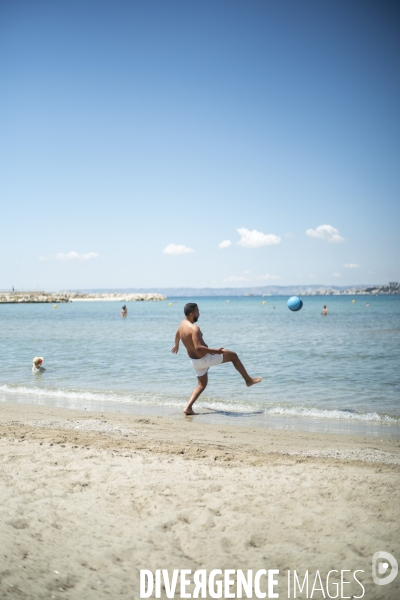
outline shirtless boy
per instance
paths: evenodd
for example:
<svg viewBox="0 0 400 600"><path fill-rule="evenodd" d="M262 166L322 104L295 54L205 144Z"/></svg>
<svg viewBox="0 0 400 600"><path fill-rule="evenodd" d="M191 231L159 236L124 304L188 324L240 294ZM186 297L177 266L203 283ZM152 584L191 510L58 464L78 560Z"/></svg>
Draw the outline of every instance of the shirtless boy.
<svg viewBox="0 0 400 600"><path fill-rule="evenodd" d="M194 403L206 388L208 381L208 368L222 363L231 362L244 379L248 387L260 382L262 377L254 378L250 377L236 353L222 347L217 349L209 348L203 339L202 333L200 329L195 323L198 321L200 314L197 304L193 303L187 303L184 308L185 319L181 322L176 333L175 340L175 344L171 350L174 355L178 353L180 340L184 344L197 376L198 380L198 384L194 390L183 412L187 415L192 415L196 414L192 408Z"/></svg>

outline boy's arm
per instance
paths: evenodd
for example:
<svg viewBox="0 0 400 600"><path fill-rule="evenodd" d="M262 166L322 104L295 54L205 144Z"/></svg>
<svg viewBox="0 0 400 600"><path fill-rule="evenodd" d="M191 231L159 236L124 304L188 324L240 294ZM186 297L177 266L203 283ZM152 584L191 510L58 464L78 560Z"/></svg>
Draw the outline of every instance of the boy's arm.
<svg viewBox="0 0 400 600"><path fill-rule="evenodd" d="M207 354L223 354L223 348L213 349L206 346L203 340L199 327L196 326L193 332L192 337L194 347L197 352L199 352L204 356Z"/></svg>
<svg viewBox="0 0 400 600"><path fill-rule="evenodd" d="M180 337L179 330L180 329L178 329L175 336L175 343L171 351L173 354L177 354L179 350Z"/></svg>

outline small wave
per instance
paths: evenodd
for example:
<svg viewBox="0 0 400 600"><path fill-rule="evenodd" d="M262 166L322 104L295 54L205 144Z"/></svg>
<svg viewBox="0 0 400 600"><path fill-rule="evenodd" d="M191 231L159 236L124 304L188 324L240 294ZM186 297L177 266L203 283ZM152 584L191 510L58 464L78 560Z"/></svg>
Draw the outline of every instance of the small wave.
<svg viewBox="0 0 400 600"><path fill-rule="evenodd" d="M103 402L128 403L131 404L152 404L175 405L180 406L182 403L182 399L159 395L152 393L138 392L124 393L111 391L92 391L77 389L56 389L35 387L23 386L13 386L3 383L0 387L0 393L15 396L29 396L55 398L76 401L83 401L96 403Z"/></svg>
<svg viewBox="0 0 400 600"><path fill-rule="evenodd" d="M133 392L126 393L109 390L97 390L93 391L78 389L56 389L4 384L0 384L0 394L7 396L28 396L59 399L81 404L88 403L107 403L160 406L175 408L181 408L183 403L187 402L187 397L175 396L146 392ZM246 403L235 402L214 398L203 398L201 402L203 408L218 412L247 415L249 416L257 414L272 415L278 415L283 417L331 419L337 420L399 424L400 418L388 415L381 415L376 412L369 412L361 413L351 409L322 409L313 407L297 406L258 402Z"/></svg>
<svg viewBox="0 0 400 600"><path fill-rule="evenodd" d="M205 403L208 409L220 411L240 411L244 413L254 413L261 410L266 415L275 415L291 417L296 417L343 420L350 421L375 422L400 424L400 419L393 416L385 415L380 415L375 412L360 413L352 409L337 409L333 410L310 407L298 406L286 406L271 404L267 407L258 403L244 405L228 403L220 400L219 401L209 402Z"/></svg>
<svg viewBox="0 0 400 600"><path fill-rule="evenodd" d="M45 389L37 387L19 386L12 386L5 384L0 386L0 392L10 395L32 395L42 397L47 397L62 398L74 400L101 401L108 401L112 400L114 396L118 396L118 402L131 401L130 397L122 395L117 395L110 392L91 392L84 390Z"/></svg>
<svg viewBox="0 0 400 600"><path fill-rule="evenodd" d="M399 423L400 419L386 415L380 415L376 412L360 413L347 409L340 410L336 409L335 410L301 407L291 407L275 406L265 411L269 414L274 414L286 416L301 417L308 417L328 419L338 419L350 421L368 421L394 423Z"/></svg>

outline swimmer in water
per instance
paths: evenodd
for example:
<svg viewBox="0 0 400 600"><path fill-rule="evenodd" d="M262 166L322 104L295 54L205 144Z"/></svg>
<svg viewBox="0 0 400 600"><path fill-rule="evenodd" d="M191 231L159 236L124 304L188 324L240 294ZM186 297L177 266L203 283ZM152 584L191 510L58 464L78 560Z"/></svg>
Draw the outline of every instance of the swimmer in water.
<svg viewBox="0 0 400 600"><path fill-rule="evenodd" d="M127 315L127 309L125 304L122 308L121 312L121 316L123 317L126 317Z"/></svg>
<svg viewBox="0 0 400 600"><path fill-rule="evenodd" d="M328 310L326 305L325 304L321 313L322 315L327 316L328 314Z"/></svg>
<svg viewBox="0 0 400 600"><path fill-rule="evenodd" d="M36 357L33 360L32 372L44 372L46 369L42 366L43 362L43 357Z"/></svg>

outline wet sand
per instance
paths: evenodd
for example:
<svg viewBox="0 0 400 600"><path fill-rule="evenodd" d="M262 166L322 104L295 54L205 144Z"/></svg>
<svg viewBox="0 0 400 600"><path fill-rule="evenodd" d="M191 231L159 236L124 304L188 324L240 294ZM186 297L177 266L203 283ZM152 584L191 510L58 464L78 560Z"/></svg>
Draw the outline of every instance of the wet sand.
<svg viewBox="0 0 400 600"><path fill-rule="evenodd" d="M286 571L295 569L300 573L320 571L323 581L329 569L365 570L357 575L365 587L365 599L400 597L400 576L388 586L376 586L371 579L371 556L380 549L400 558L400 440L239 427L198 423L195 418L180 419L88 412L40 406L1 404L0 449L1 471L0 502L0 598L64 598L86 600L109 598L139 598L139 569L176 569L280 569L279 597L287 598ZM349 597L362 594L360 585L350 584L344 589ZM322 592L315 592L313 598L323 598Z"/></svg>

